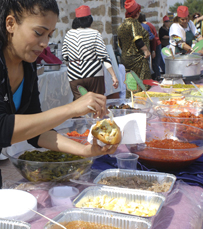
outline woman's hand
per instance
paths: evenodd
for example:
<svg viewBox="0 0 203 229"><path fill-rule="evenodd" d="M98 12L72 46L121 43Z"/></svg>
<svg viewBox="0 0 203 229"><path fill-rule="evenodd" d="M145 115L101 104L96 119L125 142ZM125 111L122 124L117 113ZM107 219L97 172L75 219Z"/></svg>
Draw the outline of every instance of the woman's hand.
<svg viewBox="0 0 203 229"><path fill-rule="evenodd" d="M116 76L114 76L116 75L112 76L113 86L116 90L117 89L119 84L119 82Z"/></svg>
<svg viewBox="0 0 203 229"><path fill-rule="evenodd" d="M150 57L151 54L146 45L144 45L141 49L144 53L144 58L146 58L146 59Z"/></svg>
<svg viewBox="0 0 203 229"><path fill-rule="evenodd" d="M94 144L85 146L84 151L82 154L85 158L86 157L99 156L109 154L113 154L116 150L118 146L119 145L106 145L102 147L97 144L97 139L95 138L93 138L93 143Z"/></svg>
<svg viewBox="0 0 203 229"><path fill-rule="evenodd" d="M193 49L192 50L191 46L187 45L189 44L183 43L183 49L187 51L189 54Z"/></svg>
<svg viewBox="0 0 203 229"><path fill-rule="evenodd" d="M200 50L196 53L200 53L202 57L203 55L203 49L201 50Z"/></svg>
<svg viewBox="0 0 203 229"><path fill-rule="evenodd" d="M98 117L102 118L103 116L107 114L106 101L106 96L99 94L94 93L92 92L88 92L88 93L78 99L74 101L70 104L68 105L71 105L71 109L73 110L74 116L72 117L76 117L80 116L85 115L91 112L91 113L95 113L94 116L94 118ZM90 106L96 110L96 112L87 107Z"/></svg>
<svg viewBox="0 0 203 229"><path fill-rule="evenodd" d="M202 36L198 37L197 40L198 42L202 40L203 38Z"/></svg>
<svg viewBox="0 0 203 229"><path fill-rule="evenodd" d="M117 89L119 84L119 82L112 67L110 67L106 70L108 70L112 77L113 85L114 88Z"/></svg>
<svg viewBox="0 0 203 229"><path fill-rule="evenodd" d="M154 51L152 51L152 58L153 60L156 56L156 52Z"/></svg>

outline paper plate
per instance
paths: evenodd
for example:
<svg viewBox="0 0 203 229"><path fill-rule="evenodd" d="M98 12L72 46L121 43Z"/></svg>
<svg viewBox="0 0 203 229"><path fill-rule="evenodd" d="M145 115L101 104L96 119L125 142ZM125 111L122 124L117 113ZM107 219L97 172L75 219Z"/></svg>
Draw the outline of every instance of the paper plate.
<svg viewBox="0 0 203 229"><path fill-rule="evenodd" d="M203 40L201 40L195 44L195 46L193 48L193 50L196 49L195 52L198 52L198 51L203 49ZM198 47L198 48L197 48ZM197 48L197 49L196 48Z"/></svg>
<svg viewBox="0 0 203 229"><path fill-rule="evenodd" d="M165 47L163 48L162 48L161 52L166 56L171 56L171 52L169 48Z"/></svg>
<svg viewBox="0 0 203 229"><path fill-rule="evenodd" d="M28 221L34 217L35 213L30 210L31 209L37 211L37 199L31 194L25 191L12 189L1 189L0 192L0 218L15 220Z"/></svg>

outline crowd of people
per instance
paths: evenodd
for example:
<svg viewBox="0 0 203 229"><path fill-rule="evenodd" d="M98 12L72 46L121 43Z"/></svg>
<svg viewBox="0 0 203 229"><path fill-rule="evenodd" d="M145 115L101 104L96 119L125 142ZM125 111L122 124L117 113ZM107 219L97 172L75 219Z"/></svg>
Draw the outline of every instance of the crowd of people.
<svg viewBox="0 0 203 229"><path fill-rule="evenodd" d="M174 55L180 53L185 54L193 51L192 44L201 40L203 31L203 16L199 13L195 13L193 16L194 23L190 18L188 8L189 7L180 5L177 9L177 14L172 23L166 14L163 18L163 25L157 30L154 25L146 20L145 14L141 13L141 6L134 0L126 0L125 3L126 15L124 22L118 27L118 43L121 50L121 63L125 66L126 72L133 70L142 80L147 79L151 79L159 81L161 78L161 74L165 74L165 64L164 57L161 52L162 48L166 47L171 49ZM141 24L143 28L140 27L139 23ZM148 71L150 67L151 71Z"/></svg>
<svg viewBox="0 0 203 229"><path fill-rule="evenodd" d="M107 114L104 79L102 68L103 64L111 74L113 87L117 88L119 82L112 67L111 61L100 33L91 27L93 20L89 6L81 6L75 10L76 17L73 21L72 29L68 31L64 39L62 51L64 60L69 62L67 73L75 99L72 103L42 112L39 99L38 80L37 76L36 59L48 45L49 39L55 30L59 14L59 9L56 0L16 0L10 1L2 0L0 7L0 85L0 149L8 147L15 143L26 140L35 147L41 147L49 149L88 157L114 153L119 145L99 147L95 138L92 145L83 145L58 134L53 128L70 118L84 115L93 111L89 107L95 108L94 117L102 117ZM161 48L171 46L175 54L179 52L187 53L192 51L192 43L193 39L201 40L202 36L202 17L198 12L193 16L194 24L189 18L188 8L184 5L177 8L177 16L171 26L167 15L163 17L163 24L158 34L154 25L146 20L145 15L141 13L141 6L134 0L125 0L126 13L124 22L118 27L118 43L121 49L121 63L125 66L126 72L133 70L142 80L151 78L159 80L161 72L164 72L164 62L161 55ZM78 93L77 88L78 84L86 87L90 92L83 96ZM149 69L152 65L153 75ZM152 61L150 66L150 57Z"/></svg>

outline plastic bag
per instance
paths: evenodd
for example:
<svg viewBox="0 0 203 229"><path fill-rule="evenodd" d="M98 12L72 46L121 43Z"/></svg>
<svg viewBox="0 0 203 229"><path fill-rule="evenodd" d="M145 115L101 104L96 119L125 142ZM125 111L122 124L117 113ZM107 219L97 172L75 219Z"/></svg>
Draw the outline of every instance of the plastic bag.
<svg viewBox="0 0 203 229"><path fill-rule="evenodd" d="M153 217L152 229L201 229L203 220L202 215L203 217L203 189L197 186L192 186L188 185L182 181L177 181L174 187L172 192L167 196L165 203L159 214L154 218Z"/></svg>

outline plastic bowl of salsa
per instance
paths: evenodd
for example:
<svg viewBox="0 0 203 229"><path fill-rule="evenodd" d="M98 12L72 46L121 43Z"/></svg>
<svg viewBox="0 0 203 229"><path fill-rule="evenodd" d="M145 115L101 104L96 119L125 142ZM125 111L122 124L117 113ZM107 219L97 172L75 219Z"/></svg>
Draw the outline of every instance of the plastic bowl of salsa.
<svg viewBox="0 0 203 229"><path fill-rule="evenodd" d="M203 129L188 125L178 123L166 122L148 122L146 130L146 142L143 144L128 144L126 145L130 152L139 155L139 161L145 165L149 168L153 168L162 171L170 171L179 170L188 166L197 159L203 154Z"/></svg>

